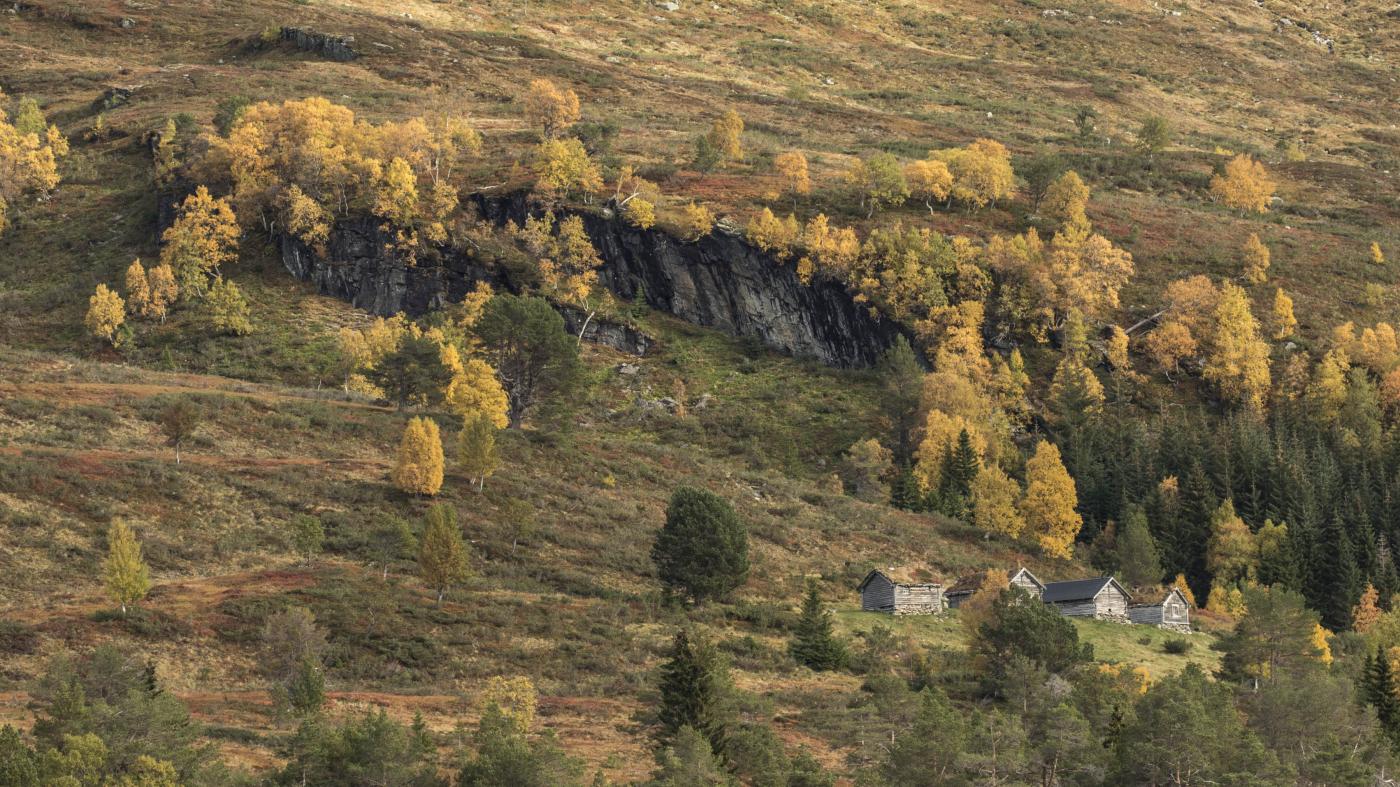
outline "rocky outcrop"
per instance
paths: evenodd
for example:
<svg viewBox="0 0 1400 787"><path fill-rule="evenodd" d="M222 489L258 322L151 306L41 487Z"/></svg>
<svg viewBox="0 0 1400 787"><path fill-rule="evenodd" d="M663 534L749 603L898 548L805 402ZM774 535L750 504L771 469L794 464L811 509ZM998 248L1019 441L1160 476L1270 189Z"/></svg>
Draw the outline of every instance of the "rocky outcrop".
<svg viewBox="0 0 1400 787"><path fill-rule="evenodd" d="M346 62L359 57L353 46L355 40L353 36L337 36L294 27L283 27L280 31L281 40L288 42L300 50L315 53L335 61Z"/></svg>
<svg viewBox="0 0 1400 787"><path fill-rule="evenodd" d="M738 235L717 230L693 243L683 242L660 230L639 230L605 213L578 211L603 261L599 280L622 301L644 300L649 306L695 324L754 339L774 349L840 367L872 366L900 331L893 322L874 319L839 283L821 278L802 285L792 267L751 246ZM513 292L519 289L506 272L454 250L444 248L438 261L408 267L384 251L387 241L373 220L357 220L338 223L323 257L293 238L283 236L280 243L283 264L296 277L314 283L320 292L339 297L375 314L420 314L456 301L482 281ZM520 224L533 208L523 195L475 199L482 217L501 225L510 219ZM651 341L628 326L606 323L590 328L587 336L631 352L644 352Z"/></svg>
<svg viewBox="0 0 1400 787"><path fill-rule="evenodd" d="M856 303L841 283L820 278L803 285L792 266L746 243L739 234L717 230L693 243L684 242L659 229L641 230L605 213L579 212L587 231L605 262L599 278L619 298L630 301L640 298L650 306L696 324L755 339L772 348L801 357L809 357L837 367L862 367L874 364L900 331L894 322L874 319L866 308ZM495 222L522 221L531 209L523 194L509 197L477 200L482 216Z"/></svg>

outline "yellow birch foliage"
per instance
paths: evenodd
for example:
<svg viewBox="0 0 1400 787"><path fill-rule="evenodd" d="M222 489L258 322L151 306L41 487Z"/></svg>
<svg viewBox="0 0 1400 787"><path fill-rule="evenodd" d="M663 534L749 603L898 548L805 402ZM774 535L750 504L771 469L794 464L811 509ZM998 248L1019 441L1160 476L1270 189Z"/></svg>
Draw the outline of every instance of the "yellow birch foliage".
<svg viewBox="0 0 1400 787"><path fill-rule="evenodd" d="M552 139L542 142L536 150L534 160L534 172L536 176L536 189L546 195L563 198L578 194L586 196L601 188L603 184L598 168L589 156L581 141L571 138L559 140Z"/></svg>
<svg viewBox="0 0 1400 787"><path fill-rule="evenodd" d="M496 707L519 735L526 735L531 728L537 711L538 695L535 687L529 677L521 676L508 679L500 676L495 676L488 680L480 699L480 710L483 712L492 706Z"/></svg>
<svg viewBox="0 0 1400 787"><path fill-rule="evenodd" d="M749 241L762 250L772 253L780 259L786 260L791 256L792 250L800 235L800 228L794 215L790 214L786 219L778 219L769 208L764 207L750 220L746 228L746 235Z"/></svg>
<svg viewBox="0 0 1400 787"><path fill-rule="evenodd" d="M602 265L602 261L585 230L581 217L575 215L564 219L559 224L557 234L546 244L548 256L541 258L538 262L541 283L544 289L562 302L583 308L593 293L597 280L597 268Z"/></svg>
<svg viewBox="0 0 1400 787"><path fill-rule="evenodd" d="M1370 246L1370 259L1373 264L1382 265L1385 263L1385 257L1382 248L1378 242L1373 241Z"/></svg>
<svg viewBox="0 0 1400 787"><path fill-rule="evenodd" d="M147 273L138 257L127 269L125 274L126 296L126 306L134 314L145 315L150 303L151 289Z"/></svg>
<svg viewBox="0 0 1400 787"><path fill-rule="evenodd" d="M122 520L114 520L108 532L108 553L102 565L103 577L109 596L120 605L122 612L126 612L128 606L144 599L150 588L149 570L142 556L140 544L131 528Z"/></svg>
<svg viewBox="0 0 1400 787"><path fill-rule="evenodd" d="M951 195L954 199L979 208L1002 199L1008 198L1014 194L1015 178L1008 150L1001 143L988 139L979 139L965 147L930 151L929 159L945 162L953 179Z"/></svg>
<svg viewBox="0 0 1400 787"><path fill-rule="evenodd" d="M1333 663L1334 659L1330 646L1330 633L1318 623L1315 623L1312 639L1312 644L1317 652L1317 659L1326 666L1330 666Z"/></svg>
<svg viewBox="0 0 1400 787"><path fill-rule="evenodd" d="M974 478L971 485L971 520L974 525L985 532L1002 534L1012 538L1019 538L1024 530L1025 522L1016 504L1021 491L1016 481L1010 478L994 463L988 463Z"/></svg>
<svg viewBox="0 0 1400 787"><path fill-rule="evenodd" d="M555 137L562 131L577 122L580 117L580 100L572 89L561 89L546 79L536 79L531 81L525 94L521 99L525 115L532 124L540 128L543 137L550 139Z"/></svg>
<svg viewBox="0 0 1400 787"><path fill-rule="evenodd" d="M904 172L905 178L913 198L922 200L932 215L934 202L942 202L948 199L953 189L953 176L946 162L933 159L914 161L906 166Z"/></svg>
<svg viewBox="0 0 1400 787"><path fill-rule="evenodd" d="M683 240L694 242L707 235L712 231L715 220L713 213L703 205L692 202L682 207L679 224L680 236Z"/></svg>
<svg viewBox="0 0 1400 787"><path fill-rule="evenodd" d="M774 165L775 171L781 180L784 192L790 194L795 201L798 196L810 194L811 186L807 159L801 151L791 150L780 154L774 158Z"/></svg>
<svg viewBox="0 0 1400 787"><path fill-rule="evenodd" d="M1026 467L1027 486L1020 504L1020 509L1025 520L1025 533L1037 541L1044 553L1053 557L1070 558L1075 537L1082 526L1082 519L1077 512L1077 494L1073 480L1063 465L1058 447L1047 440L1041 440Z"/></svg>
<svg viewBox="0 0 1400 787"><path fill-rule="evenodd" d="M468 358L461 366L461 370L455 374L446 391L446 402L451 409L466 418L476 414L482 414L497 428L505 428L508 424L507 414L508 406L506 394L499 381L495 370L485 361L475 358Z"/></svg>
<svg viewBox="0 0 1400 787"><path fill-rule="evenodd" d="M726 161L735 162L742 160L743 156L742 141L742 133L744 129L744 121L735 109L731 108L726 111L724 116L714 122L708 136L710 142Z"/></svg>
<svg viewBox="0 0 1400 787"><path fill-rule="evenodd" d="M1241 154L1234 157L1225 167L1224 174L1214 176L1210 183L1210 193L1224 205L1239 210L1261 213L1266 212L1277 185L1271 178L1262 164L1246 154Z"/></svg>
<svg viewBox="0 0 1400 787"><path fill-rule="evenodd" d="M1170 374L1178 371L1182 360L1196 355L1199 349L1198 344L1188 328L1178 320L1170 320L1149 333L1145 339L1147 353L1157 367L1165 373Z"/></svg>
<svg viewBox="0 0 1400 787"><path fill-rule="evenodd" d="M1291 337L1298 324L1294 315L1293 300L1281 288L1277 288L1274 297L1271 311L1270 334L1274 340L1283 340Z"/></svg>
<svg viewBox="0 0 1400 787"><path fill-rule="evenodd" d="M1245 243L1242 248L1242 273L1244 280L1251 284L1262 284L1267 278L1267 271L1270 265L1270 253L1268 247L1263 244L1256 233L1252 233Z"/></svg>
<svg viewBox="0 0 1400 787"><path fill-rule="evenodd" d="M1267 344L1259 337L1259 325L1251 313L1247 296L1242 288L1226 282L1222 287L1220 301L1216 309L1214 331L1203 370L1204 379L1214 384L1225 399L1258 411L1262 411L1270 385L1269 352Z"/></svg>
<svg viewBox="0 0 1400 787"><path fill-rule="evenodd" d="M394 485L402 491L417 495L435 495L442 486L444 474L444 457L439 428L434 420L424 417L415 417L406 425L391 476Z"/></svg>
<svg viewBox="0 0 1400 787"><path fill-rule="evenodd" d="M1071 170L1064 173L1049 186L1041 203L1040 211L1045 217L1060 226L1081 225L1087 228L1089 223L1086 213L1090 190L1077 173Z"/></svg>
<svg viewBox="0 0 1400 787"><path fill-rule="evenodd" d="M125 319L125 305L121 297L105 285L99 283L89 301L89 308L85 316L84 325L92 335L105 341L115 347L118 342L118 332Z"/></svg>
<svg viewBox="0 0 1400 787"><path fill-rule="evenodd" d="M205 186L199 186L194 194L186 198L180 206L178 217L162 236L165 246L161 249L160 262L170 267L174 273L181 293L191 297L202 295L209 286L209 273L217 274L223 265L235 262L238 256L238 243L240 232L234 212L226 198L214 199Z"/></svg>

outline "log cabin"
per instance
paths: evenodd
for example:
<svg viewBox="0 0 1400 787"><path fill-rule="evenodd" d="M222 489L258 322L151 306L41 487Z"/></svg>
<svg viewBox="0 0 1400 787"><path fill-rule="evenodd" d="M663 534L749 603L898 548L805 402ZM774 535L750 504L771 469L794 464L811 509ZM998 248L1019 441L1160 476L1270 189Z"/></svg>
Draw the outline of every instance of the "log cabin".
<svg viewBox="0 0 1400 787"><path fill-rule="evenodd" d="M957 608L983 586L987 572L980 572L961 579L945 593L948 608ZM1009 577L1008 587L1020 587L1032 596L1038 599L1042 597L1045 585L1026 568L1021 567Z"/></svg>
<svg viewBox="0 0 1400 787"><path fill-rule="evenodd" d="M897 614L939 614L946 609L943 585L935 582L917 582L907 573L894 569L874 569L867 574L858 587L861 597L862 610Z"/></svg>
<svg viewBox="0 0 1400 787"><path fill-rule="evenodd" d="M1162 600L1154 603L1131 604L1128 608L1129 619L1136 624L1152 625L1163 629L1185 633L1191 633L1190 618L1190 604L1178 588L1172 587Z"/></svg>
<svg viewBox="0 0 1400 787"><path fill-rule="evenodd" d="M1044 602L1053 606L1063 615L1073 617L1085 617L1122 622L1129 622L1128 610L1132 596L1112 577L1106 576L1097 578L1047 583L1041 597Z"/></svg>

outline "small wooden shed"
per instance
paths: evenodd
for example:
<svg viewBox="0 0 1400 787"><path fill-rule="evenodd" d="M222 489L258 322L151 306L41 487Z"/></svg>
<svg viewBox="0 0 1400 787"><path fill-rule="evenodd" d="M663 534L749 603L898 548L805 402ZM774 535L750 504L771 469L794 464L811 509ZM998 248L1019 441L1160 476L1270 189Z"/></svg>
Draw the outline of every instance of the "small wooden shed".
<svg viewBox="0 0 1400 787"><path fill-rule="evenodd" d="M1178 588L1172 587L1161 601L1154 603L1133 604L1128 607L1129 618L1133 623L1156 626L1163 629L1185 633L1191 633L1190 618L1190 604Z"/></svg>
<svg viewBox="0 0 1400 787"><path fill-rule="evenodd" d="M1122 622L1129 622L1128 609L1131 603L1131 596L1112 576L1106 576L1097 578L1047 583L1041 597L1044 602L1053 606L1064 616L1085 617Z"/></svg>
<svg viewBox="0 0 1400 787"><path fill-rule="evenodd" d="M867 574L858 587L861 597L861 610L897 614L939 614L946 608L943 587L941 583L917 582L908 573L895 569L874 569Z"/></svg>
<svg viewBox="0 0 1400 787"><path fill-rule="evenodd" d="M961 578L953 587L949 588L946 594L948 608L957 608L981 588L988 572L983 571L976 574ZM1026 568L1022 567L1009 577L1009 586L1021 588L1037 599L1041 598L1045 585Z"/></svg>

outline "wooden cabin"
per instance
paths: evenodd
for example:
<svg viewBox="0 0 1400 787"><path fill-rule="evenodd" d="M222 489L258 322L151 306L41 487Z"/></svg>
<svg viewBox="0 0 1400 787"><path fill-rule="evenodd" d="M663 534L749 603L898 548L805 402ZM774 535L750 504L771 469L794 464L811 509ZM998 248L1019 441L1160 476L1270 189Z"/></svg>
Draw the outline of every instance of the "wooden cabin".
<svg viewBox="0 0 1400 787"><path fill-rule="evenodd" d="M874 569L867 574L858 587L861 597L862 611L884 612L898 615L907 614L939 614L946 609L944 589L941 583L915 582L912 576L894 569Z"/></svg>
<svg viewBox="0 0 1400 787"><path fill-rule="evenodd" d="M1130 621L1136 624L1152 625L1163 629L1185 633L1191 633L1190 618L1190 604L1178 588L1172 587L1161 601L1154 603L1131 604L1128 608L1128 614Z"/></svg>
<svg viewBox="0 0 1400 787"><path fill-rule="evenodd" d="M948 608L956 608L969 598L983 586L987 572L980 572L961 579L945 593ZM1010 576L1008 585L1012 587L1020 587L1036 599L1040 599L1046 586L1026 568L1022 567Z"/></svg>
<svg viewBox="0 0 1400 787"><path fill-rule="evenodd" d="M1123 622L1129 622L1128 609L1131 603L1131 595L1112 577L1107 576L1088 579L1046 583L1041 597L1044 602L1053 606L1063 615L1073 617L1085 617Z"/></svg>

